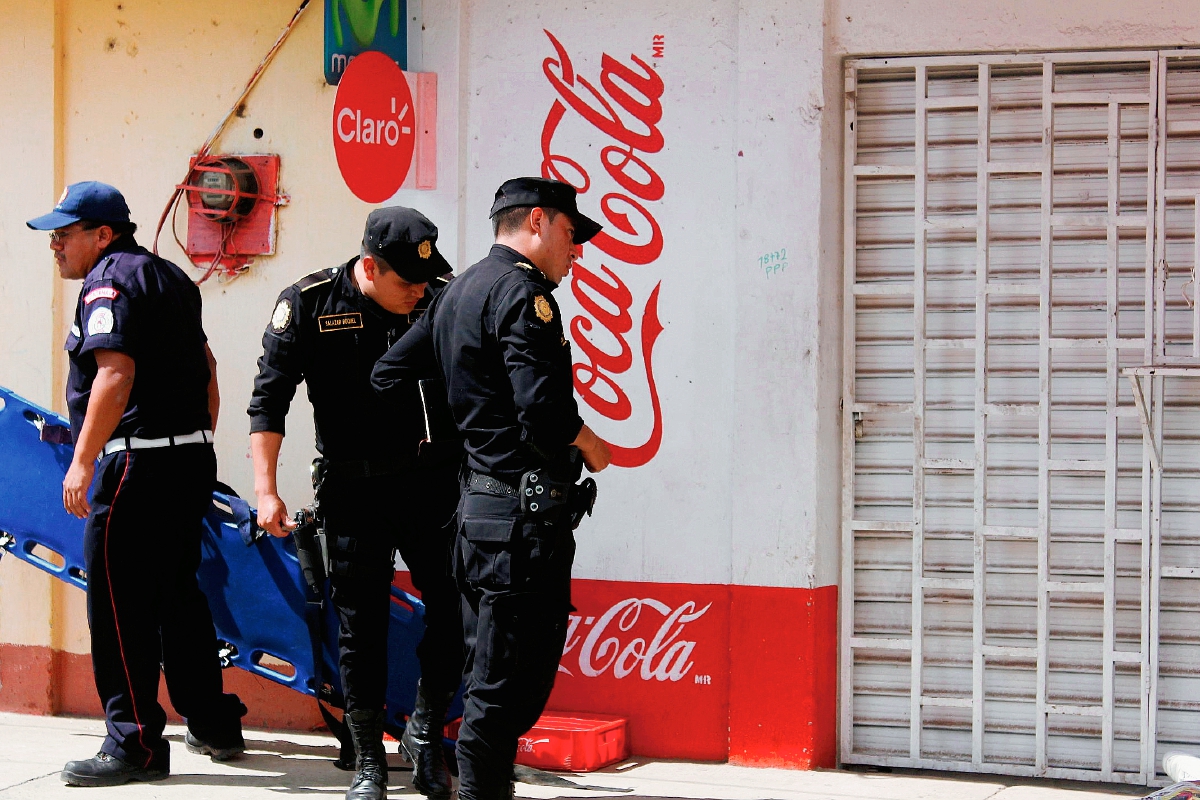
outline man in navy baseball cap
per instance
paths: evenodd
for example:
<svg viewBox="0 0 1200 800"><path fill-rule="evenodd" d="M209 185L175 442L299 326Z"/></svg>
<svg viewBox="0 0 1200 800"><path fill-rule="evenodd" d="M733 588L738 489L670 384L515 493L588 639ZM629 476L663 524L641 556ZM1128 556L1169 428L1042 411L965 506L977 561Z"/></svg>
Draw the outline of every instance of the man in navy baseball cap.
<svg viewBox="0 0 1200 800"><path fill-rule="evenodd" d="M123 195L115 188L102 182L88 181L69 185L52 212L26 222L30 229L51 231L50 244L60 276L65 280L82 280L100 261L103 254L120 239L127 243L138 228L130 219L130 212Z"/></svg>
<svg viewBox="0 0 1200 800"><path fill-rule="evenodd" d="M105 710L107 735L95 757L67 762L60 777L71 786L110 786L166 778L170 768L170 744L162 735L167 715L158 702L160 671L166 678L171 704L186 719L185 747L221 761L236 757L245 749L240 720L246 709L236 695L224 693L211 612L197 581L202 525L216 480L216 459L212 444L219 408L216 363L202 326L202 297L183 270L138 245L126 200L116 188L96 181L70 185L53 211L26 223L34 230L50 230L50 247L63 279L83 281L65 344L70 366L65 388L75 450L63 481L63 509L83 520L93 675L101 707ZM161 535L163 519L171 519L171 536Z"/></svg>
<svg viewBox="0 0 1200 800"><path fill-rule="evenodd" d="M27 222L28 227L35 230L56 230L81 221L105 223L130 223L130 212L124 196L113 186L98 181L86 181L73 184L67 187L53 211Z"/></svg>

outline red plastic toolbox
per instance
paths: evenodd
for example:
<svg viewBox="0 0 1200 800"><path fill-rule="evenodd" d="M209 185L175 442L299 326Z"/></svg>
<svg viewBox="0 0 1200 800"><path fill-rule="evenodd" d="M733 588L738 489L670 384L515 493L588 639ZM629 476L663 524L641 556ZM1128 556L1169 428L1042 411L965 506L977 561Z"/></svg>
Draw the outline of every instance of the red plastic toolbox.
<svg viewBox="0 0 1200 800"><path fill-rule="evenodd" d="M518 764L544 769L583 772L595 770L625 758L629 754L625 719L609 716L554 713L541 716L533 728L520 738L516 760Z"/></svg>

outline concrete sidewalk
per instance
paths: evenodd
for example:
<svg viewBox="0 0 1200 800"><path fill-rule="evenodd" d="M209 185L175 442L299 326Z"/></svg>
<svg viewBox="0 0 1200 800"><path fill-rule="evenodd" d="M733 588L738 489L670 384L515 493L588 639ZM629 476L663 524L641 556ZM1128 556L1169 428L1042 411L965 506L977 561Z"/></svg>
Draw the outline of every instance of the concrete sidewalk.
<svg viewBox="0 0 1200 800"><path fill-rule="evenodd" d="M331 766L337 750L330 736L252 731L246 733L248 752L241 760L221 765L187 752L182 743L183 727L169 726L167 732L172 744L172 774L166 781L104 789L67 787L58 776L65 761L92 756L99 748L105 731L102 720L0 714L0 800L100 797L109 798L232 799L273 798L283 794L304 798L341 798L351 776ZM552 785L517 784L517 796L529 798L681 798L713 800L1091 800L1138 797L1150 791L1129 787L924 773L891 774L843 771L808 772L738 767L722 764L650 761L634 758L607 770L584 775L558 774L544 776ZM420 797L410 789L408 772L392 771L390 797ZM392 756L392 766L401 766L398 756Z"/></svg>

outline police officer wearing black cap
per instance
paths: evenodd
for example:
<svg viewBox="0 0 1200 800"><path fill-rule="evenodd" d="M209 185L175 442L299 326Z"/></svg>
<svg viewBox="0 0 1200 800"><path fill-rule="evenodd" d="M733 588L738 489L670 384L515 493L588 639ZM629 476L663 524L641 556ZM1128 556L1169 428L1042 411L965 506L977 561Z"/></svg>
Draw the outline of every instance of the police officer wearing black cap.
<svg viewBox="0 0 1200 800"><path fill-rule="evenodd" d="M451 412L467 448L465 487L459 506L453 569L463 598L467 693L458 744L459 796L462 800L495 800L512 797L512 771L519 736L533 726L548 700L564 645L570 606L570 579L575 546L572 530L581 514L571 512L582 460L591 471L603 470L611 460L609 449L581 420L573 393L570 348L552 292L569 273L580 246L601 229L577 210L575 189L561 182L522 177L501 185L491 212L496 242L488 256L461 274L433 301L427 314L378 362L371 380L382 394L408 391L411 383L435 369L444 378Z"/></svg>
<svg viewBox="0 0 1200 800"><path fill-rule="evenodd" d="M186 747L221 761L234 757L245 749L239 720L246 710L235 695L223 693L217 641L207 600L197 585L202 520L211 504L217 469L212 443L219 405L215 362L202 327L200 291L179 268L138 246L126 201L116 188L96 181L69 185L53 212L26 223L34 230L51 230L50 244L61 278L83 281L66 346L70 363L66 394L75 449L63 486L64 508L85 520L87 596L94 678L106 717L107 735L96 757L67 763L60 777L73 786L106 786L164 779L169 773L169 743L161 737L167 717L157 700L160 664L173 707L187 720Z"/></svg>
<svg viewBox="0 0 1200 800"><path fill-rule="evenodd" d="M385 797L388 770L382 742L387 675L386 653L395 549L399 549L425 605L426 631L417 651L422 673L416 705L403 740L404 753L414 762L414 787L431 798L449 798L452 786L441 746L447 709L461 682L463 654L457 590L448 570L462 449L456 442L448 454L419 448L426 432L417 388L386 403L371 389L370 374L375 361L406 332L452 270L436 247L437 227L414 209L391 207L374 210L368 217L360 256L342 265L312 273L281 292L263 338L263 351L249 409L259 524L274 536L286 536L292 526L276 485L276 467L284 432L284 420L298 384L304 380L314 410L319 470L324 475L318 493L330 555L332 598L339 617L340 673L346 704L346 720L357 750L357 774L345 797L356 800Z"/></svg>

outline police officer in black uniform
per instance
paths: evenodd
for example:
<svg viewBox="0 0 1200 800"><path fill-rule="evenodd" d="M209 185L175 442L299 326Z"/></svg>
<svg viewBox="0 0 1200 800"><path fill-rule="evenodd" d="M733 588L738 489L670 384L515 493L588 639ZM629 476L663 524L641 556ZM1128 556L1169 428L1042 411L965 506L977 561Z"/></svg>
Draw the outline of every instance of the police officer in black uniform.
<svg viewBox="0 0 1200 800"><path fill-rule="evenodd" d="M346 704L346 720L357 750L357 774L346 796L351 800L385 797L388 770L382 742L387 676L386 654L395 548L399 549L425 605L426 630L417 652L423 670L415 707L402 741L405 755L414 762L414 787L431 798L449 798L453 786L441 746L447 709L461 682L463 651L457 590L448 569L462 449L456 441L447 453L420 446L425 433L423 412L416 387L385 404L369 385L373 363L404 334L452 269L436 248L437 227L414 209L391 207L374 210L367 219L361 254L342 265L312 273L281 292L263 339L263 351L249 409L259 524L274 536L285 536L292 525L276 487L276 470L286 414L299 382L305 381L314 412L321 484L317 494L330 553L332 598L339 617L340 673Z"/></svg>
<svg viewBox="0 0 1200 800"><path fill-rule="evenodd" d="M512 771L519 736L534 725L550 695L565 640L570 602L570 576L575 547L571 522L563 506L579 474L579 455L592 472L605 468L611 460L608 446L582 422L573 393L570 349L552 292L569 271L581 245L597 233L601 227L577 211L575 190L567 184L534 177L508 180L498 190L491 214L496 241L489 255L454 280L404 338L378 362L371 380L381 393L402 392L432 369L444 376L451 413L466 445L465 490L459 505L454 570L463 598L467 691L458 747L460 800L493 800L512 797Z"/></svg>
<svg viewBox="0 0 1200 800"><path fill-rule="evenodd" d="M157 700L160 663L173 707L187 720L186 747L219 760L233 758L245 749L239 720L246 710L235 695L223 693L217 641L208 603L197 584L202 520L212 502L217 467L212 444L219 403L215 363L202 328L200 291L179 268L138 246L125 198L113 187L96 181L70 185L53 211L26 224L35 230L51 230L51 247L62 279L83 281L66 347L71 365L66 392L75 450L63 487L64 508L84 519L87 596L94 678L106 715L107 737L95 758L67 763L60 777L71 785L100 786L164 779L169 773L169 743L161 737L167 717Z"/></svg>

